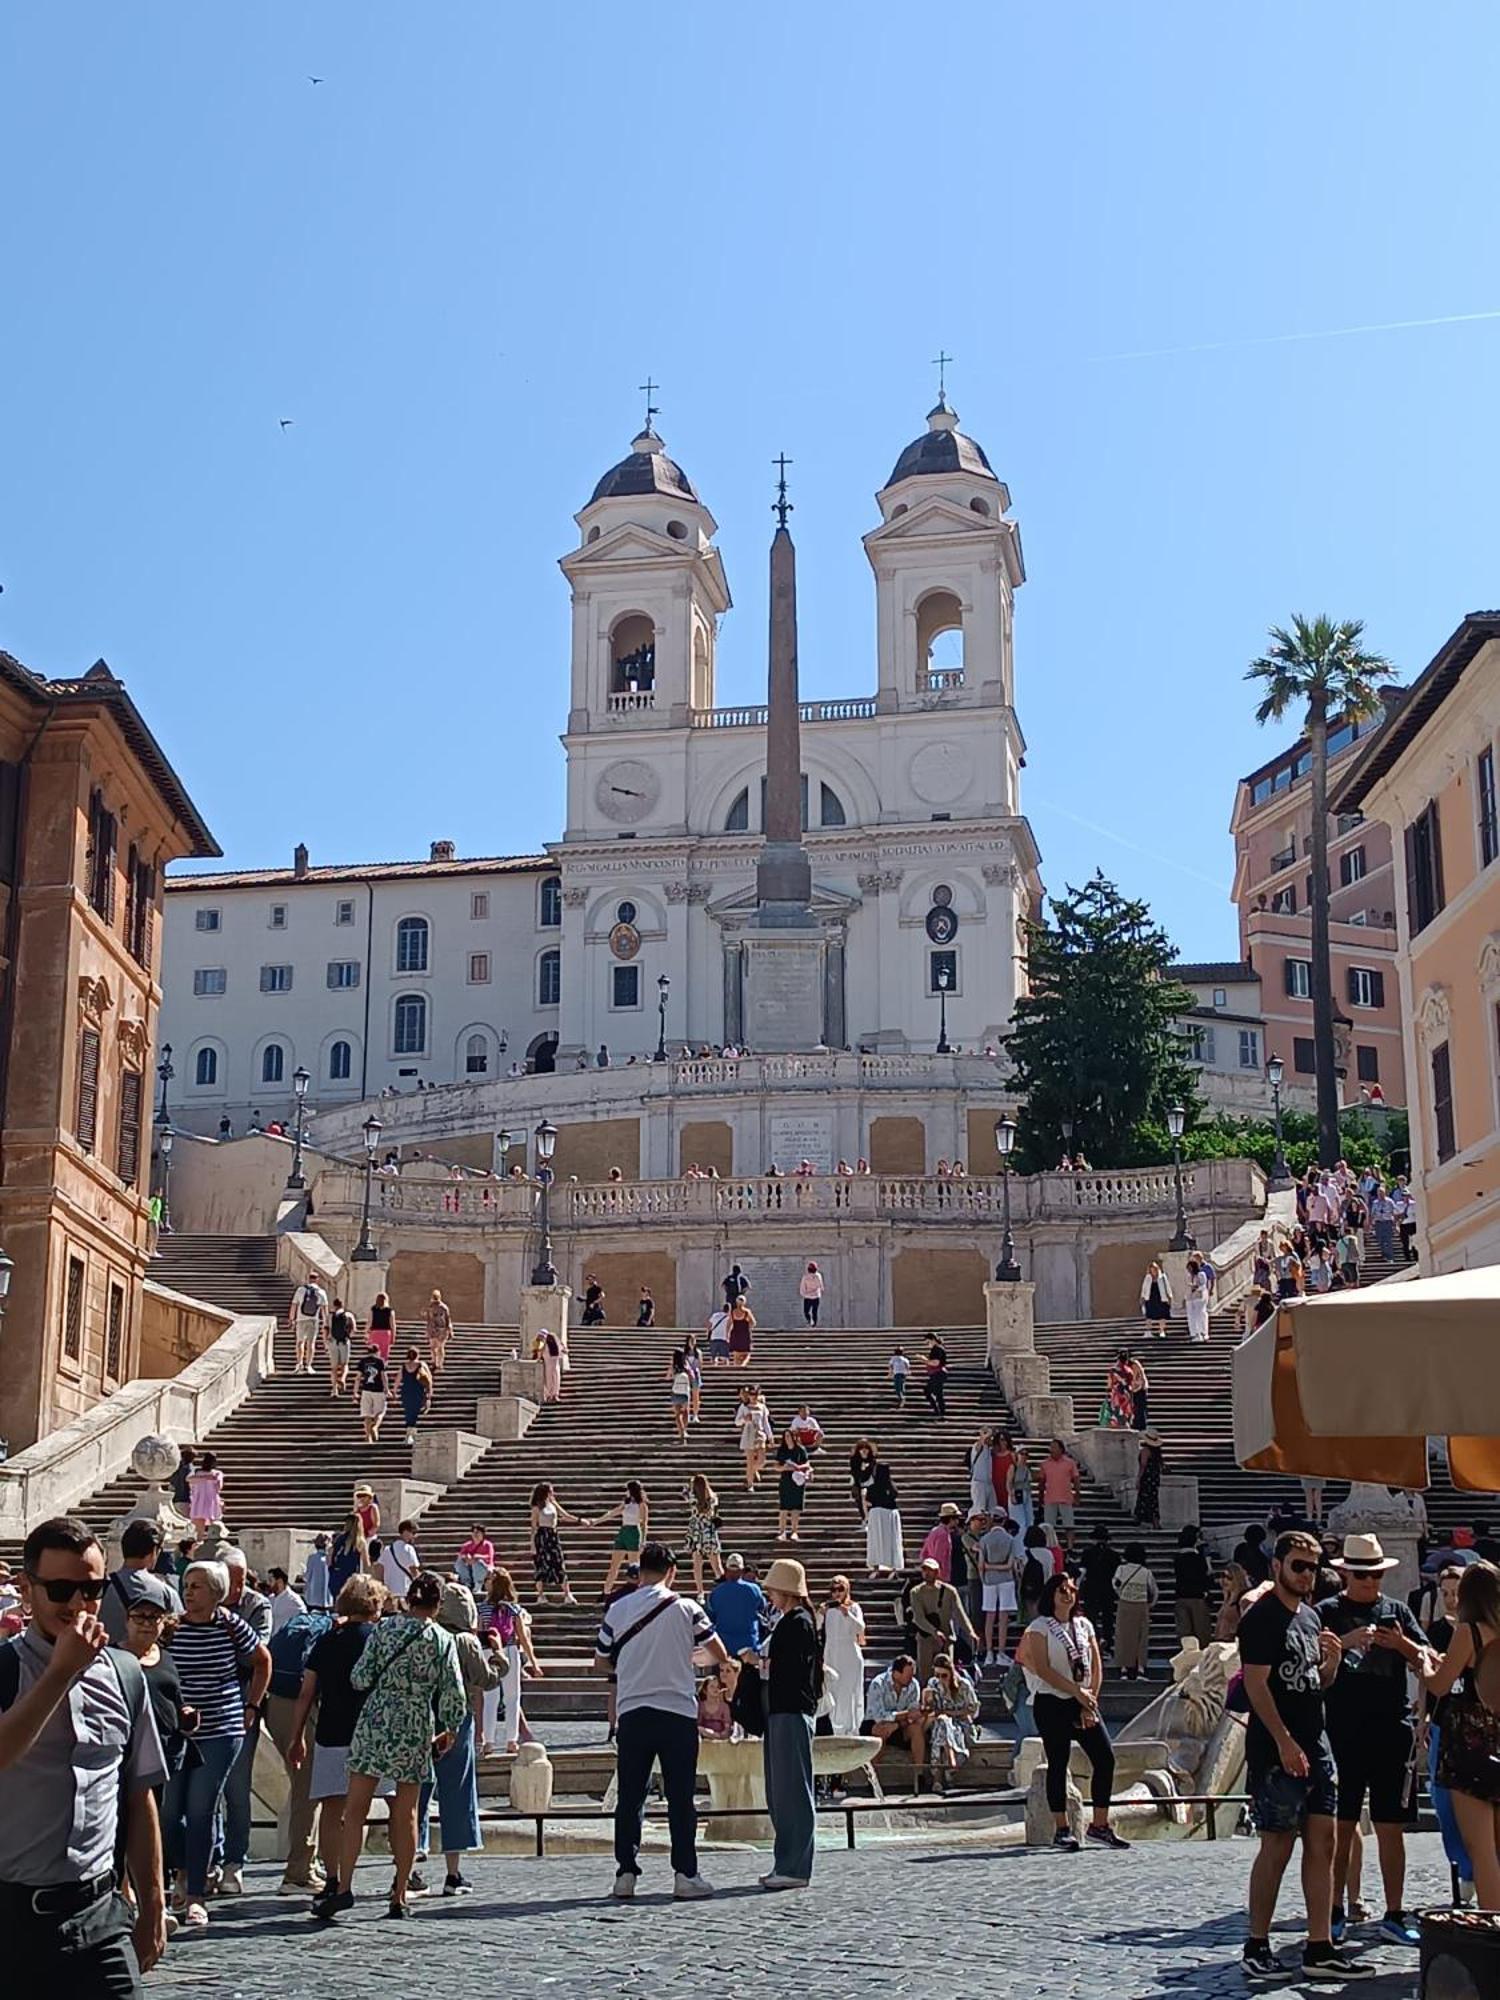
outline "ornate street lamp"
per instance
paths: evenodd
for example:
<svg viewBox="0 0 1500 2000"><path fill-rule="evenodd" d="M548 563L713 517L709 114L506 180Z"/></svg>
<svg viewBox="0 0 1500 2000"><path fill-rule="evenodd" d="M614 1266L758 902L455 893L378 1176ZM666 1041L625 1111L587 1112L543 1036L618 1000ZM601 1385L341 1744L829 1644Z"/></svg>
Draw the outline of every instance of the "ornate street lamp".
<svg viewBox="0 0 1500 2000"><path fill-rule="evenodd" d="M161 1219L159 1229L162 1234L172 1233L170 1213L170 1181L171 1165L174 1142L174 1134L169 1128L160 1133L159 1150L162 1167Z"/></svg>
<svg viewBox="0 0 1500 2000"><path fill-rule="evenodd" d="M1002 1115L995 1123L994 1134L1002 1172L1003 1204L1003 1236L1001 1257L995 1268L995 1279L999 1282L1019 1282L1022 1274L1016 1258L1012 1231L1010 1191L1010 1161L1017 1135L1017 1125L1008 1115Z"/></svg>
<svg viewBox="0 0 1500 2000"><path fill-rule="evenodd" d="M669 976L664 971L657 976L659 1027L658 1042L654 1059L659 1062L665 1062L667 1058L665 1042L665 1021L667 1001L670 985Z"/></svg>
<svg viewBox="0 0 1500 2000"><path fill-rule="evenodd" d="M1064 1141L1064 1154L1071 1159L1072 1143L1076 1128L1075 1120L1069 1116L1064 1116L1059 1123Z"/></svg>
<svg viewBox="0 0 1500 2000"><path fill-rule="evenodd" d="M167 1105L167 1092L168 1084L175 1074L171 1059L172 1055L172 1048L170 1044L164 1044L161 1053L161 1060L157 1068L157 1073L160 1083L160 1097L156 1117L156 1121L159 1126L166 1126L169 1122L169 1115Z"/></svg>
<svg viewBox="0 0 1500 2000"><path fill-rule="evenodd" d="M503 1129L495 1136L495 1145L497 1157L495 1163L497 1172L502 1178L507 1171L506 1162L513 1140L512 1135L508 1129Z"/></svg>
<svg viewBox="0 0 1500 2000"><path fill-rule="evenodd" d="M363 1202L359 1239L351 1255L351 1261L370 1262L377 1261L378 1255L370 1237L370 1209L375 1156L383 1128L380 1120L372 1114L363 1124L362 1129L366 1152L364 1172Z"/></svg>
<svg viewBox="0 0 1500 2000"><path fill-rule="evenodd" d="M293 1161L286 1185L289 1190L305 1190L306 1181L303 1169L303 1153L306 1099L311 1079L308 1070L299 1065L292 1078L296 1107L296 1118Z"/></svg>
<svg viewBox="0 0 1500 2000"><path fill-rule="evenodd" d="M557 1130L545 1117L534 1130L534 1137L540 1198L539 1204L540 1244L538 1261L532 1272L532 1286L551 1287L557 1285L557 1272L553 1263L550 1227L550 1192L553 1176L550 1163L555 1149Z"/></svg>
<svg viewBox="0 0 1500 2000"><path fill-rule="evenodd" d="M940 1032L935 1051L939 1054L951 1053L946 1024L946 997L949 984L949 973L947 967L943 966L936 972L936 982L938 987L940 1000Z"/></svg>
<svg viewBox="0 0 1500 2000"><path fill-rule="evenodd" d="M1291 1178L1284 1150L1281 1097L1284 1074L1284 1062L1279 1056L1273 1054L1268 1059L1266 1070L1272 1092L1275 1135L1275 1152L1270 1187L1274 1191L1282 1191L1292 1186Z"/></svg>
<svg viewBox="0 0 1500 2000"><path fill-rule="evenodd" d="M1171 1106L1167 1113L1169 1130L1172 1139L1176 1198L1176 1225L1174 1235L1168 1247L1172 1252L1185 1252L1195 1248L1195 1238L1188 1232L1181 1164L1181 1140L1185 1126L1186 1113L1184 1107L1179 1103Z"/></svg>

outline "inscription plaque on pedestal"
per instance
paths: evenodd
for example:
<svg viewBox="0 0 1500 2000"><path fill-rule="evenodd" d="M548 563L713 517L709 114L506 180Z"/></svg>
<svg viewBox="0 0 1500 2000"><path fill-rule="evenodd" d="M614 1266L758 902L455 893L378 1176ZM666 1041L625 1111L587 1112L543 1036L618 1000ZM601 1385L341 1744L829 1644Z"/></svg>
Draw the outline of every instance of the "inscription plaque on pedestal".
<svg viewBox="0 0 1500 2000"><path fill-rule="evenodd" d="M773 1113L769 1118L770 1157L785 1173L792 1174L805 1157L822 1174L833 1171L833 1113Z"/></svg>
<svg viewBox="0 0 1500 2000"><path fill-rule="evenodd" d="M789 932L750 933L743 941L744 991L743 1033L746 1046L754 1053L808 1052L822 1044L824 1027L824 941L821 933Z"/></svg>

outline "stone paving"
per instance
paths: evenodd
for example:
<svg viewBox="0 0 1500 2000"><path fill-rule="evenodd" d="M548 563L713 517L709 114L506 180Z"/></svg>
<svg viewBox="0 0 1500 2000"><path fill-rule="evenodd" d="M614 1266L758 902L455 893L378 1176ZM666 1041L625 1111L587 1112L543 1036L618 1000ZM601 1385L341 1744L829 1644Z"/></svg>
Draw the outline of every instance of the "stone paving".
<svg viewBox="0 0 1500 2000"><path fill-rule="evenodd" d="M1247 1991L1237 1967L1251 1842L1140 1844L1127 1854L1085 1852L1075 1857L938 1838L927 1843L827 1847L810 1890L770 1896L755 1887L768 1858L745 1850L703 1853L703 1868L720 1893L708 1904L674 1904L666 1856L650 1852L634 1905L611 1905L608 1856L471 1860L476 1895L466 1901L420 1900L405 1925L384 1921L385 1858L373 1855L361 1867L361 1906L329 1929L313 1926L298 1903L274 1896L279 1870L259 1864L249 1872L243 1902L215 1901L207 1934L173 1944L146 1991L226 2000L369 2000L376 1981L410 2000L595 1992L651 2000L815 1993L818 2000L991 1993L1009 2000L1218 2000ZM1411 1840L1410 1904L1446 1902L1447 1874L1435 1835ZM1382 2000L1412 2000L1417 1954L1371 1946L1381 1976L1350 1988ZM1289 1880L1284 1924L1273 1941L1290 1969L1300 1962L1296 1881ZM1309 1991L1292 1970L1282 1990Z"/></svg>

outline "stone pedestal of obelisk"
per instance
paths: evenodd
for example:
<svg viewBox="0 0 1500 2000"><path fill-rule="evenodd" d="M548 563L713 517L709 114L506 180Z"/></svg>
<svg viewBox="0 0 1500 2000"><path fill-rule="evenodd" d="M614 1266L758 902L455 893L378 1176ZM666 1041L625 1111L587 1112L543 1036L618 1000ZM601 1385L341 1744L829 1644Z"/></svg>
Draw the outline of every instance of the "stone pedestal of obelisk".
<svg viewBox="0 0 1500 2000"><path fill-rule="evenodd" d="M811 866L802 839L800 733L795 550L787 526L784 478L778 508L781 518L771 549L765 839L757 865L755 917L742 942L742 1017L745 1046L756 1053L809 1051L825 1043L826 1015L825 935L811 917Z"/></svg>

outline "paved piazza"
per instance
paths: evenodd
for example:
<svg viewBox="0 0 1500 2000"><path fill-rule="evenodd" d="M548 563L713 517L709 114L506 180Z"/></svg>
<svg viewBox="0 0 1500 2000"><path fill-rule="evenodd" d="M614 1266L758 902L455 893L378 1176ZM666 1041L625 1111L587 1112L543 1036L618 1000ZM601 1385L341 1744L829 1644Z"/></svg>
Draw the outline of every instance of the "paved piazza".
<svg viewBox="0 0 1500 2000"><path fill-rule="evenodd" d="M424 1898L404 1926L383 1920L384 1857L372 1857L361 1869L365 1901L329 1931L316 1930L296 1904L273 1895L279 1870L259 1864L249 1873L243 1904L213 1903L213 1928L203 1938L173 1945L147 1991L251 2000L369 2000L373 1977L413 2000L471 1991L526 1995L591 1991L629 1996L781 1995L811 1989L824 2000L842 1996L993 1993L1014 2000L1143 2000L1159 1994L1213 2000L1247 1991L1236 1964L1243 1937L1242 1898L1254 1846L1243 1838L1214 1845L1153 1843L1121 1855L1086 1852L1076 1857L961 1842L822 1850L812 1889L770 1897L754 1886L768 1863L760 1853L704 1851L704 1869L720 1892L710 1904L674 1904L666 1856L649 1853L635 1905L615 1906L606 1899L613 1870L608 1856L472 1860L476 1895L463 1903ZM1412 1840L1409 1900L1414 1907L1446 1900L1446 1870L1435 1834ZM1411 2000L1417 1954L1382 1948L1370 1952L1382 1975L1353 1989L1383 2000ZM1297 1964L1301 1937L1289 1923L1273 1939L1291 1967Z"/></svg>

